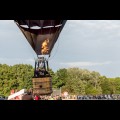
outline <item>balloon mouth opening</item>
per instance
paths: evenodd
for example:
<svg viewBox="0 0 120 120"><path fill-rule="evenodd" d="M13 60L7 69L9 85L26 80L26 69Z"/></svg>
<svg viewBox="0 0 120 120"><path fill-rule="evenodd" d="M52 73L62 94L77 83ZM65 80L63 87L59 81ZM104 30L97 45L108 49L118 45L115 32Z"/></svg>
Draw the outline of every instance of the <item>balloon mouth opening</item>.
<svg viewBox="0 0 120 120"><path fill-rule="evenodd" d="M30 27L26 25L19 25L24 28L35 29L43 29L48 28L59 27L63 25L61 24L54 26L46 26L42 27L36 26Z"/></svg>

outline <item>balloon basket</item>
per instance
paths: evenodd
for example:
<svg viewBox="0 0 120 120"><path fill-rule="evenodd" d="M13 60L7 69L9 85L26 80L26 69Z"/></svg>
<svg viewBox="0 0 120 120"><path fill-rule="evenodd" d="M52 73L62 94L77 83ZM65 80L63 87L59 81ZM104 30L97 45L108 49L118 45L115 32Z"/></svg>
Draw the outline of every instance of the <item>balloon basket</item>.
<svg viewBox="0 0 120 120"><path fill-rule="evenodd" d="M51 95L52 91L53 93L52 88L52 78L50 77L45 77L41 78L32 78L33 88L33 95Z"/></svg>

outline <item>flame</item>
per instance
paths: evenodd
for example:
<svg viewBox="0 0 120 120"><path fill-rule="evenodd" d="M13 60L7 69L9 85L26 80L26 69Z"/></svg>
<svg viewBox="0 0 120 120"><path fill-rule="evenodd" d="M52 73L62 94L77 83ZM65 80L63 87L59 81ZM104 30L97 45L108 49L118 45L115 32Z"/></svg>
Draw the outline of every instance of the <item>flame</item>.
<svg viewBox="0 0 120 120"><path fill-rule="evenodd" d="M48 39L44 40L44 42L42 44L42 50L41 51L42 55L48 53L49 49L49 47L48 49L49 39Z"/></svg>

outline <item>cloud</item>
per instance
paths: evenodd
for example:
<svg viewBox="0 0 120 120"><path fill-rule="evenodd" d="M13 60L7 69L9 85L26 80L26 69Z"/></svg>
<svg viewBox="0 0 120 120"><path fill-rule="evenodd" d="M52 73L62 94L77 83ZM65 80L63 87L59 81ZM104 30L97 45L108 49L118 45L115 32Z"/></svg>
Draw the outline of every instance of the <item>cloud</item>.
<svg viewBox="0 0 120 120"><path fill-rule="evenodd" d="M19 39L20 35L22 35L21 31L19 29L15 23L14 20L0 20L0 35L1 39L8 39L8 40L12 38L12 39L16 37L17 39L17 35Z"/></svg>
<svg viewBox="0 0 120 120"><path fill-rule="evenodd" d="M15 21L13 20L0 20L0 25L9 25Z"/></svg>
<svg viewBox="0 0 120 120"><path fill-rule="evenodd" d="M28 59L22 58L24 59L18 58L12 58L14 59L10 58L9 59L7 58L0 58L0 63L3 64L13 65L16 64L29 64L34 65L35 60L30 58Z"/></svg>
<svg viewBox="0 0 120 120"><path fill-rule="evenodd" d="M85 42L93 41L96 42L104 43L105 45L110 44L106 42L111 41L113 43L114 43L118 40L120 39L120 20L69 20L67 23L66 28L63 30L68 34L63 34L63 38L67 38L66 39L67 42L68 40L73 43L75 41L80 45ZM94 46L96 44L95 42ZM71 40L72 39L74 40ZM90 43L89 44L90 46Z"/></svg>
<svg viewBox="0 0 120 120"><path fill-rule="evenodd" d="M68 21L68 24L73 27L74 26L80 26L78 25L90 28L101 29L101 28L104 29L113 29L120 28L120 21L118 20L113 20L115 21L111 20L72 20Z"/></svg>
<svg viewBox="0 0 120 120"><path fill-rule="evenodd" d="M16 25L14 21L15 20L0 20L0 28L3 28L1 29L0 30L3 31L12 31L12 27L13 29Z"/></svg>
<svg viewBox="0 0 120 120"><path fill-rule="evenodd" d="M98 66L107 65L113 63L111 61L107 61L105 62L72 62L64 63L60 63L61 65L65 65L69 67L83 67L94 66Z"/></svg>

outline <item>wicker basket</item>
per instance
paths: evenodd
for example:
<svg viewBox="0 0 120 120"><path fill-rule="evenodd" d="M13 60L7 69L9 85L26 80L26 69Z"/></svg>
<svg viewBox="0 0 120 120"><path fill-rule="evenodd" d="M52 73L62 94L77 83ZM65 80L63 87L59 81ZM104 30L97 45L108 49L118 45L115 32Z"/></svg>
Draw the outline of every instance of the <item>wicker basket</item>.
<svg viewBox="0 0 120 120"><path fill-rule="evenodd" d="M36 95L34 94L41 95L47 95L52 93L52 78L50 77L45 77L41 78L34 78L32 79L33 85L33 94Z"/></svg>

